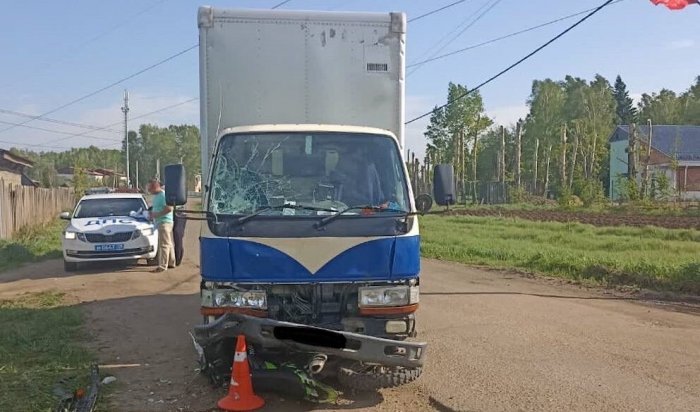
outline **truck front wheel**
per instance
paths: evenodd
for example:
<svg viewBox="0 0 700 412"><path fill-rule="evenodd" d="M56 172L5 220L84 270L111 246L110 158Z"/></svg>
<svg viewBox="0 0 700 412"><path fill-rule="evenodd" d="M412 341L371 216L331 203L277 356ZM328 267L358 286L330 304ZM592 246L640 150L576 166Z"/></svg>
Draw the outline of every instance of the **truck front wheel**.
<svg viewBox="0 0 700 412"><path fill-rule="evenodd" d="M355 364L351 366L346 366L338 368L338 380L341 385L348 389L365 392L370 391L376 391L383 388L390 388L400 386L414 381L422 374L422 367L413 368L391 367L372 365Z"/></svg>

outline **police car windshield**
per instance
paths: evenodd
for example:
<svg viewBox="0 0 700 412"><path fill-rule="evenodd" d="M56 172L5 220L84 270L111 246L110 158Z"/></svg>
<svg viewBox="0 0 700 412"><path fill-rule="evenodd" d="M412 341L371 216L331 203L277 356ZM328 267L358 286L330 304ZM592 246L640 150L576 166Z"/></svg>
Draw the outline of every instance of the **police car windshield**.
<svg viewBox="0 0 700 412"><path fill-rule="evenodd" d="M120 216L129 216L130 212L147 208L143 200L136 198L103 198L101 199L86 199L80 202L76 209L74 218L90 218L97 217Z"/></svg>

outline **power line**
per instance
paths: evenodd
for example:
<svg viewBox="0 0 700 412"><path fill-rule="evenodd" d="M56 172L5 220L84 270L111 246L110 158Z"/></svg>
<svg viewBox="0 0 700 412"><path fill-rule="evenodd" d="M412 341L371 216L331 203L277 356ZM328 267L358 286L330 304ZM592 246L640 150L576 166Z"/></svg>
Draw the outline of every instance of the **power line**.
<svg viewBox="0 0 700 412"><path fill-rule="evenodd" d="M46 143L32 144L34 143L21 143L14 141L0 140L0 143L5 143L11 145L17 146L32 147L52 149L61 149L65 150L70 149L69 147L49 145ZM114 142L112 143L108 143L100 147L110 147L114 146L121 145L121 142Z"/></svg>
<svg viewBox="0 0 700 412"><path fill-rule="evenodd" d="M93 37L74 46L64 47L60 57L45 61L40 66L40 70L34 70L35 74L44 72L49 68L56 65L57 63L61 63L69 60L74 54L74 52L96 41L117 29L133 21L133 20L149 11L165 1L166 0L159 0L146 7L126 18L120 22L101 32Z"/></svg>
<svg viewBox="0 0 700 412"><path fill-rule="evenodd" d="M432 110L410 120L404 123L406 125L410 124L425 117L430 115L435 112L441 110L455 102L478 90L485 85L493 81L530 58L551 44L600 11L614 2L616 0L607 0L602 4L572 25L522 58L517 61L495 75L473 88L465 92L444 104Z"/></svg>
<svg viewBox="0 0 700 412"><path fill-rule="evenodd" d="M199 44L195 44L149 66L99 89L57 107L40 115L36 116L21 123L13 125L0 130L0 133L7 131L35 120L39 120L48 115L63 109L109 89L161 65L194 49L199 47ZM290 2L292 0L285 0L272 7L272 10Z"/></svg>
<svg viewBox="0 0 700 412"><path fill-rule="evenodd" d="M0 140L0 143L4 143L15 146L34 147L39 147L49 149L67 149L66 147L58 146L39 145L37 144L18 143L12 141ZM25 150L29 150L31 149L27 149Z"/></svg>
<svg viewBox="0 0 700 412"><path fill-rule="evenodd" d="M48 115L63 109L86 99L133 78L165 63L194 49L199 47L199 44L195 44L149 66L99 89L59 106L40 115L31 118L21 123L9 125L10 126L0 130L0 133L10 130L16 127L24 125L35 120L39 120ZM292 0L285 0L272 7L273 10L288 3ZM138 14L146 11L155 6L158 2ZM106 127L96 129L94 130L106 129Z"/></svg>
<svg viewBox="0 0 700 412"><path fill-rule="evenodd" d="M276 9L290 2L292 0L285 0L270 8L272 9Z"/></svg>
<svg viewBox="0 0 700 412"><path fill-rule="evenodd" d="M421 19L449 8L456 5L463 3L468 0L459 0L434 10L425 13L416 17L408 19L408 22L414 22Z"/></svg>
<svg viewBox="0 0 700 412"><path fill-rule="evenodd" d="M445 34L437 41L432 44L428 49L421 53L420 58L426 56L431 53L431 50L443 43L447 38L451 36L459 30L461 26L467 23L470 19L476 15L476 13L472 13L472 14L463 19L460 23L449 32ZM479 9L481 9L482 5Z"/></svg>
<svg viewBox="0 0 700 412"><path fill-rule="evenodd" d="M192 98L185 101L170 105L135 117L130 117L130 120L134 120L146 117L189 103L200 99L197 98ZM74 133L67 137L54 140L46 142L43 144L56 143L54 142L64 141L76 137L86 136L84 135L88 132L82 132L80 133ZM123 123L123 120L106 125L95 130L103 130Z"/></svg>
<svg viewBox="0 0 700 412"><path fill-rule="evenodd" d="M135 77L178 57L198 47L198 44L195 44L153 64L132 74L114 82L106 86L82 96L69 102L59 106L40 115L28 120L14 126L10 126L1 130L0 133L39 119L86 99Z"/></svg>
<svg viewBox="0 0 700 412"><path fill-rule="evenodd" d="M134 120L153 115L176 107L181 106L188 103L199 100L199 98L192 98L185 101L164 107L151 112L134 117L130 117L130 120Z"/></svg>
<svg viewBox="0 0 700 412"><path fill-rule="evenodd" d="M60 124L70 126L92 130L101 130L113 132L118 133L122 132L114 129L103 129L97 126L79 123L64 121L45 117L38 120L45 122ZM0 113L12 115L27 118L31 118L33 119L37 116L5 109L0 109Z"/></svg>
<svg viewBox="0 0 700 412"><path fill-rule="evenodd" d="M541 28L582 15L596 9L594 8L589 9L565 16L534 26L518 31L514 32L476 44L428 59L405 66L408 68L438 60L458 54L480 47L523 34ZM616 0L611 3L611 5L621 2L625 0Z"/></svg>
<svg viewBox="0 0 700 412"><path fill-rule="evenodd" d="M428 56L431 58L438 54L478 22L497 5L503 0L490 0L485 3L464 21L462 25L471 19L471 21L464 27L459 32L431 54ZM411 75L420 69L421 65L416 65L414 69L406 75ZM447 36L449 36L457 30L455 29L433 46L434 47L441 43ZM461 26L461 24L457 27Z"/></svg>
<svg viewBox="0 0 700 412"><path fill-rule="evenodd" d="M14 127L19 126L35 130L38 130L53 133L62 134L66 134L72 136L75 134L71 132L66 132L52 129L48 129L22 124L4 121L0 120L0 124L10 125ZM115 141L115 139L111 138L106 138L94 136L87 135L83 135L84 137L94 139L100 140Z"/></svg>

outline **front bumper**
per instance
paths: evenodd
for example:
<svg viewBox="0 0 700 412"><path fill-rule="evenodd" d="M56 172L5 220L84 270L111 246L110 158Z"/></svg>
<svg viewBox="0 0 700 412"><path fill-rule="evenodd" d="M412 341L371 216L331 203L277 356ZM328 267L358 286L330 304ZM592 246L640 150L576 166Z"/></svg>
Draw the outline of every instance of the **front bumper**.
<svg viewBox="0 0 700 412"><path fill-rule="evenodd" d="M240 314L228 313L209 324L196 326L194 330L194 337L197 344L203 348L219 342L223 339L244 335L248 341L264 349L283 349L301 352L321 353L346 359L389 366L399 366L409 368L419 367L423 365L427 343L398 341L349 332L332 330L300 324L255 317Z"/></svg>
<svg viewBox="0 0 700 412"><path fill-rule="evenodd" d="M158 243L157 236L143 236L137 239L131 240L123 243L123 249L110 251L96 251L95 247L99 243L94 243L86 242L75 239L67 240L63 238L63 252L64 260L68 262L114 261L126 260L149 259L154 259L157 254L157 247Z"/></svg>
<svg viewBox="0 0 700 412"><path fill-rule="evenodd" d="M152 246L148 247L135 249L125 249L117 251L111 251L107 252L99 251L69 251L64 251L64 259L69 262L77 262L100 261L121 260L144 259L154 259L157 253Z"/></svg>

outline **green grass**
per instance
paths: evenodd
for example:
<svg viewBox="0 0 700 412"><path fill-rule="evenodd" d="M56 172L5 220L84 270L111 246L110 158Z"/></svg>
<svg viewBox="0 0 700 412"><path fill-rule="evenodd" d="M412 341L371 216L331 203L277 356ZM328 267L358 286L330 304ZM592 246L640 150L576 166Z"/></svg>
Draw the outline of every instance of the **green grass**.
<svg viewBox="0 0 700 412"><path fill-rule="evenodd" d="M57 220L46 225L42 225L20 231L13 239L7 240L0 240L0 272L17 266L26 263L61 257L61 232L65 226L65 222Z"/></svg>
<svg viewBox="0 0 700 412"><path fill-rule="evenodd" d="M7 301L0 301L0 378L0 411L8 412L17 411L50 411L55 406L57 399L53 394L54 387L61 379L68 383L64 387L71 392L84 384L89 374L89 366L94 357L81 345L85 338L82 313L78 307L65 305L63 294L52 292L23 295L16 299Z"/></svg>
<svg viewBox="0 0 700 412"><path fill-rule="evenodd" d="M432 215L421 217L422 253L425 257L500 268L512 268L611 286L619 285L700 294L700 230L673 230L657 228L597 227L576 223L560 223L536 222L523 220L464 216L445 217Z"/></svg>

